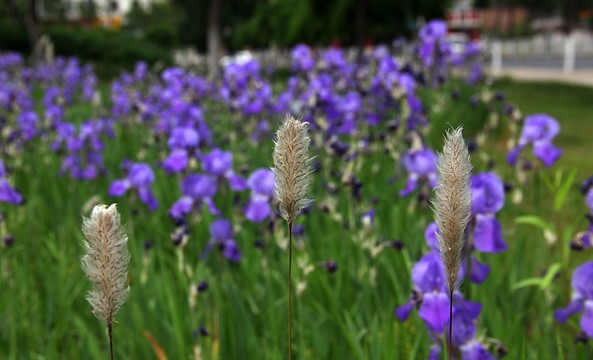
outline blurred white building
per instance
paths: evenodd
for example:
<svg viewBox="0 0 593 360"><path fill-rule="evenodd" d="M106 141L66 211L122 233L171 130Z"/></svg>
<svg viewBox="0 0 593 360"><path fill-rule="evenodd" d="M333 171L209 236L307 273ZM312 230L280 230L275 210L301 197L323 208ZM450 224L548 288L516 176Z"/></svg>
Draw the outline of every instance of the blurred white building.
<svg viewBox="0 0 593 360"><path fill-rule="evenodd" d="M125 19L125 15L131 10L134 2L135 1L145 10L151 7L152 4L165 2L166 0L61 0L61 4L64 18L70 21L78 21L86 18L90 14L95 14L100 21L106 25L121 23ZM51 3L51 0L38 0L39 14L41 18L50 18L55 15L55 9L49 9L44 2Z"/></svg>

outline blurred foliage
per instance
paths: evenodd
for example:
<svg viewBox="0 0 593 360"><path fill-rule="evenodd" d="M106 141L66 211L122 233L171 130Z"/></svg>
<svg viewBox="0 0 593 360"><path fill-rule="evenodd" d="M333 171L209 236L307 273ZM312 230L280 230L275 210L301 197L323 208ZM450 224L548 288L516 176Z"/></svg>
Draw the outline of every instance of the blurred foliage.
<svg viewBox="0 0 593 360"><path fill-rule="evenodd" d="M223 0L222 5L221 26L224 45L230 50L236 50L247 47L266 47L272 44L279 46L291 46L301 42L317 45L327 45L331 42L337 41L345 45L355 44L357 30L356 26L357 0L346 0L335 2L308 0ZM418 17L429 19L443 17L451 1L430 0L419 2L395 2L383 0L362 1L365 17L364 34L375 42L389 42L399 36L412 34L416 29ZM209 3L205 1L197 2L190 0L173 0L172 5L178 7L186 16L179 21L180 43L191 44L204 51L206 47L206 24L208 15Z"/></svg>
<svg viewBox="0 0 593 360"><path fill-rule="evenodd" d="M130 68L138 61L144 61L150 64L160 61L169 62L169 54L165 50L154 44L135 37L127 33L114 31L104 28L85 29L56 26L47 30L54 44L56 54L67 56L76 56L85 61L89 61L95 63L107 63L114 67L119 67Z"/></svg>
<svg viewBox="0 0 593 360"><path fill-rule="evenodd" d="M362 1L362 5L357 4L357 0L345 0L336 3L310 0L283 0L281 1L258 1L252 10L253 14L244 22L237 25L231 39L234 46L241 44L249 43L255 46L266 46L272 43L281 46L291 46L299 42L303 42L316 45L326 45L334 41L347 45L355 44L358 31L362 30L365 37L377 42L389 42L402 35L409 35L416 30L416 22L419 17L431 18L444 17L445 10L449 5L449 1L430 0L419 2L396 2L381 0ZM365 20L362 29L357 29L356 23L357 11L357 6L362 6L364 10Z"/></svg>
<svg viewBox="0 0 593 360"><path fill-rule="evenodd" d="M31 51L29 41L27 34L27 30L24 24L8 18L0 19L0 49L20 52L24 53L28 53Z"/></svg>
<svg viewBox="0 0 593 360"><path fill-rule="evenodd" d="M179 36L180 30L179 23L185 19L185 15L181 12L179 8L169 3L155 3L148 9L143 8L139 3L138 0L134 0L125 25L124 30L135 34L139 34L144 40L151 42L167 49L172 48L179 45Z"/></svg>
<svg viewBox="0 0 593 360"><path fill-rule="evenodd" d="M327 45L333 42L352 46L360 35L375 42L390 42L399 36L412 34L417 28L418 19L442 18L451 1L429 0L418 2L395 2L384 0L345 0L338 2L331 2L308 0L219 0L222 6L219 22L223 43L227 50L233 51L249 47L266 47L273 44L278 46L289 47L301 42L313 45ZM153 4L148 8L141 6L138 0L134 0L122 32L165 49L170 49L183 45L191 45L202 51L206 50L206 33L209 11L212 1L178 0ZM65 6L64 0L48 0L44 6L46 13L51 14L52 22L64 20ZM0 7L0 18L19 19L27 10L26 2L17 2L17 12L4 3ZM109 39L82 48L79 56L86 57L88 48L94 48L105 43L112 43L114 35L106 32L85 29L91 34L105 34ZM9 47L3 43L13 44L16 40L2 39L0 43L1 48L24 51L20 43ZM93 18L97 8L87 6L80 9L85 18ZM73 49L56 48L58 54L75 55ZM115 50L117 59L121 58L121 53L128 51L136 55L137 50ZM357 17L358 10L362 10L363 22L357 22L361 17ZM12 30L24 33L26 40L26 28ZM65 36L58 31L59 41ZM74 42L80 44L77 34ZM133 55L133 59L146 58ZM89 34L91 41L97 38ZM155 53L150 48L146 53ZM109 55L99 55L99 59L104 57Z"/></svg>

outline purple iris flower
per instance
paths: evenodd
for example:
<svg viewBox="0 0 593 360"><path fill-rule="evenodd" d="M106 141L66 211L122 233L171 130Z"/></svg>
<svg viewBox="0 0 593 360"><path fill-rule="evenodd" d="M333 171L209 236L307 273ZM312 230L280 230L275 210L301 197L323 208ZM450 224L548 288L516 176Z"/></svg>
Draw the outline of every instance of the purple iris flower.
<svg viewBox="0 0 593 360"><path fill-rule="evenodd" d="M472 176L470 180L472 195L472 199L471 210L472 214L481 213L490 213L494 214L500 210L501 210L504 205L504 185L501 179L494 173L490 172L488 173L480 173Z"/></svg>
<svg viewBox="0 0 593 360"><path fill-rule="evenodd" d="M42 102L45 108L58 103L58 100L61 94L60 88L56 86L49 86L45 91L44 96Z"/></svg>
<svg viewBox="0 0 593 360"><path fill-rule="evenodd" d="M232 167L233 157L231 151L223 151L219 149L214 149L209 153L202 156L202 169L208 174L220 178L226 178L228 181L231 189L236 191L245 190L247 189L247 183L245 179L234 173Z"/></svg>
<svg viewBox="0 0 593 360"><path fill-rule="evenodd" d="M416 86L416 82L412 76L408 73L402 73L398 75L397 79L400 86L401 87L405 90L408 95L412 95L414 93Z"/></svg>
<svg viewBox="0 0 593 360"><path fill-rule="evenodd" d="M203 202L206 204L210 212L214 215L222 215L216 207L212 199L216 195L217 189L217 183L215 179L208 175L196 174L191 174L182 180L181 185L182 197L176 202L172 206L169 211L169 215L176 219L182 218L193 210L194 206L199 210Z"/></svg>
<svg viewBox="0 0 593 360"><path fill-rule="evenodd" d="M489 353L483 345L475 338L477 333L476 322L482 308L481 304L465 300L460 293L454 293L453 319L452 317L454 331L452 335L451 344L453 348L453 353L457 353L461 354L461 359L466 360L494 360L493 355ZM445 339L442 339L441 333L428 324L427 329L431 339L435 342L430 348L428 360L440 360L441 344L448 339L448 333L445 334ZM443 330L449 322L448 316L449 314L447 310L447 319L443 325Z"/></svg>
<svg viewBox="0 0 593 360"><path fill-rule="evenodd" d="M80 126L77 135L75 126L71 124L65 123L56 124L57 136L50 148L56 152L64 142L67 153L69 154L64 157L59 174L61 175L67 172L75 179L93 179L101 172L105 171L101 152L105 147L101 139L101 135L104 134L108 137L113 137L114 133L112 128L114 120L106 118L99 118L99 119L85 121Z"/></svg>
<svg viewBox="0 0 593 360"><path fill-rule="evenodd" d="M91 151L84 156L78 153L73 153L65 156L62 162L62 166L59 172L60 176L68 172L70 172L72 178L79 180L87 180L96 178L100 171L104 170L102 155L98 152Z"/></svg>
<svg viewBox="0 0 593 360"><path fill-rule="evenodd" d="M419 37L424 41L432 43L444 39L447 33L447 26L445 21L441 20L432 20L421 28L419 32Z"/></svg>
<svg viewBox="0 0 593 360"><path fill-rule="evenodd" d="M270 204L274 196L274 174L272 170L260 168L254 171L250 176L247 181L248 186L251 190L250 198L247 205L244 210L247 219L253 222L260 222L267 218L271 214Z"/></svg>
<svg viewBox="0 0 593 360"><path fill-rule="evenodd" d="M481 79L483 78L484 74L483 68L482 64L478 62L474 62L470 67L467 80L467 84L469 85L473 85Z"/></svg>
<svg viewBox="0 0 593 360"><path fill-rule="evenodd" d="M223 252L225 257L234 262L238 262L242 256L234 240L234 235L231 224L228 220L220 218L214 221L210 224L209 230L211 239L205 251L199 256L203 260L211 250L214 245L218 245Z"/></svg>
<svg viewBox="0 0 593 360"><path fill-rule="evenodd" d="M474 239L474 245L477 251L484 252L497 253L506 251L507 245L502 236L501 226L497 219L490 215L478 214L475 216Z"/></svg>
<svg viewBox="0 0 593 360"><path fill-rule="evenodd" d="M507 154L507 162L511 165L515 165L519 153L529 144L533 144L533 154L543 162L546 167L550 167L553 163L559 159L562 154L562 150L556 147L552 144L552 140L560 132L560 124L553 118L546 114L533 114L526 117L519 141L516 147Z"/></svg>
<svg viewBox="0 0 593 360"><path fill-rule="evenodd" d="M46 108L45 113L45 118L48 120L52 127L54 127L58 124L62 122L64 113L63 109L59 106L53 105L51 105Z"/></svg>
<svg viewBox="0 0 593 360"><path fill-rule="evenodd" d="M454 354L460 354L462 360L494 360L494 356L487 351L483 344L476 340L476 336L477 332L476 323L482 308L481 304L468 301L464 299L460 293L454 293L453 319L453 332L451 342ZM449 333L445 333L444 340L441 334L428 326L429 337L435 342L430 348L428 360L440 360L441 344L446 341Z"/></svg>
<svg viewBox="0 0 593 360"><path fill-rule="evenodd" d="M445 325L449 320L449 292L447 287L441 258L439 252L429 252L423 256L414 266L412 270L412 281L414 286L414 290L409 302L397 308L395 312L399 320L404 321L407 319L412 309L419 304L419 316L429 325L431 329L437 333L441 333ZM460 269L459 277L463 278L463 269Z"/></svg>
<svg viewBox="0 0 593 360"><path fill-rule="evenodd" d="M591 214L593 214L593 187L587 191L585 198L586 205L587 205Z"/></svg>
<svg viewBox="0 0 593 360"><path fill-rule="evenodd" d="M424 233L425 239L427 244L432 251L439 252L438 240L438 236L437 235L439 232L438 226L437 226L436 222L432 222L427 225L427 226Z"/></svg>
<svg viewBox="0 0 593 360"><path fill-rule="evenodd" d="M454 309L453 318L453 329L455 329L452 335L451 344L454 349L458 349L462 360L495 360L494 356L486 350L482 343L481 343L475 339L477 332L476 326L475 324L481 310L481 304L477 304L476 306L459 306Z"/></svg>
<svg viewBox="0 0 593 360"><path fill-rule="evenodd" d="M569 316L573 315L582 311L584 312L580 320L580 327L589 338L593 338L593 261L589 261L584 263L575 269L573 273L571 284L573 290L573 294L569 303L566 308L555 310L555 316L556 320L562 323L566 322Z"/></svg>
<svg viewBox="0 0 593 360"><path fill-rule="evenodd" d="M189 155L186 149L179 148L172 150L168 157L163 161L162 166L164 170L168 173L175 173L180 172L188 166L189 162Z"/></svg>
<svg viewBox="0 0 593 360"><path fill-rule="evenodd" d="M504 206L504 186L502 180L494 173L480 173L471 177L471 181L472 201L471 208L474 226L473 237L473 243L477 251L496 253L506 251L507 245L502 237L501 227L499 221L495 218L495 214Z"/></svg>
<svg viewBox="0 0 593 360"><path fill-rule="evenodd" d="M325 67L338 69L342 69L346 65L346 61L342 50L337 48L328 48L322 55L322 60Z"/></svg>
<svg viewBox="0 0 593 360"><path fill-rule="evenodd" d="M124 195L129 189L133 189L137 190L139 198L147 205L150 211L155 211L158 207L158 202L152 192L151 187L155 178L154 174L150 166L144 163L135 163L130 166L127 178L120 180L115 180L110 186L108 193L111 196L116 196L116 197Z"/></svg>
<svg viewBox="0 0 593 360"><path fill-rule="evenodd" d="M22 203L23 199L21 195L14 188L10 186L6 177L7 176L3 162L0 159L0 202L6 202L11 203L17 205Z"/></svg>
<svg viewBox="0 0 593 360"><path fill-rule="evenodd" d="M375 209L371 209L366 212L362 214L361 219L363 226L366 228L372 229L374 225L376 215L376 211Z"/></svg>
<svg viewBox="0 0 593 360"><path fill-rule="evenodd" d="M197 130L191 127L186 127L184 126L173 129L168 140L168 145L172 150L168 157L164 160L162 165L164 170L168 173L179 172L185 168L189 162L190 155L190 151L193 151L200 143L200 136Z"/></svg>
<svg viewBox="0 0 593 360"><path fill-rule="evenodd" d="M224 101L234 109L240 109L244 116L256 115L263 111L266 106L270 105L272 92L271 87L267 82L262 79L259 73L260 66L256 60L249 60L245 62L234 62L227 65L224 70L223 77L223 81L219 91L219 94Z"/></svg>
<svg viewBox="0 0 593 360"><path fill-rule="evenodd" d="M459 347L461 355L462 360L494 360L495 358L491 353L487 351L481 343L476 340L472 340Z"/></svg>
<svg viewBox="0 0 593 360"><path fill-rule="evenodd" d="M406 187L399 192L399 196L407 196L418 188L418 181L421 179L427 180L431 189L437 186L437 173L436 175L437 158L436 154L431 149L426 148L416 151L410 150L403 154L402 163L408 172L409 173Z"/></svg>
<svg viewBox="0 0 593 360"><path fill-rule="evenodd" d="M462 360L495 360L494 356L488 352L484 346L478 341L475 338L477 331L475 323L481 310L481 304L478 304L465 301L461 301L454 307L453 318L453 327L454 331L452 335L451 343L454 352L460 352ZM434 344L431 348L429 359L439 359L441 348L439 344ZM440 334L432 334L431 337L435 338Z"/></svg>
<svg viewBox="0 0 593 360"><path fill-rule="evenodd" d="M487 265L478 261L476 257L472 254L470 257L470 268L469 275L470 281L477 284L481 284L485 280L489 273L490 267ZM438 240L437 235L439 231L436 222L432 222L426 227L424 235L426 242L430 249L434 252L439 252ZM464 272L466 267L466 261L463 261L461 265Z"/></svg>
<svg viewBox="0 0 593 360"><path fill-rule="evenodd" d="M445 22L441 20L432 20L420 29L419 35L421 42L418 48L418 54L426 67L431 66L435 63L435 53L437 49L442 50L443 45L447 45L444 41L447 31L447 27Z"/></svg>
<svg viewBox="0 0 593 360"><path fill-rule="evenodd" d="M63 122L56 125L56 137L54 141L50 147L52 151L58 151L62 145L63 142L67 142L76 137L76 132L77 130L75 125L67 122Z"/></svg>
<svg viewBox="0 0 593 360"><path fill-rule="evenodd" d="M585 201L590 213L586 216L589 220L589 225L587 230L577 233L574 238L571 242L570 245L573 250L583 250L589 248L593 246L593 217L591 216L593 213L593 176L589 176L581 185L581 191L585 196Z"/></svg>
<svg viewBox="0 0 593 360"><path fill-rule="evenodd" d="M178 148L192 148L198 146L200 139L199 133L194 129L190 127L176 127L171 133L168 143L169 147L173 149Z"/></svg>
<svg viewBox="0 0 593 360"><path fill-rule="evenodd" d="M28 141L32 140L35 136L37 129L38 117L35 111L27 110L29 111L24 111L18 115L17 122L21 131L23 140Z"/></svg>
<svg viewBox="0 0 593 360"><path fill-rule="evenodd" d="M312 56L312 52L308 46L303 44L297 44L293 49L291 53L292 63L292 71L304 71L306 72L312 70L315 65L315 62Z"/></svg>
<svg viewBox="0 0 593 360"><path fill-rule="evenodd" d="M477 43L473 42L467 42L465 46L463 56L466 58L471 58L479 56L481 54L481 50L479 45Z"/></svg>

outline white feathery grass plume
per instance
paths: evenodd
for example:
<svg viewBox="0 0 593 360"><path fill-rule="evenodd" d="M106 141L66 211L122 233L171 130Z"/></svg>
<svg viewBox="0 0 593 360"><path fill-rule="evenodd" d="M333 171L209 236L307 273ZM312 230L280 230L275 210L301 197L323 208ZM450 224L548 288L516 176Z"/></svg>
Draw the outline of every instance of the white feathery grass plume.
<svg viewBox="0 0 593 360"><path fill-rule="evenodd" d="M121 225L120 216L114 203L110 206L98 205L93 208L90 218L83 218L82 230L87 240L84 244L86 252L81 261L81 265L94 288L87 294L87 299L92 306L96 317L105 323L107 327L110 345L111 356L113 360L112 331L113 317L128 297L130 291L127 281L127 267L130 259L127 246L127 236Z"/></svg>
<svg viewBox="0 0 593 360"><path fill-rule="evenodd" d="M463 244L463 235L470 216L471 195L469 181L472 168L469 154L462 135L462 128L460 127L455 130L447 132L442 153L439 153L437 171L438 177L433 204L435 219L439 229L438 242L448 287L451 294L454 290L458 283L458 274L460 266Z"/></svg>
<svg viewBox="0 0 593 360"><path fill-rule="evenodd" d="M291 280L292 264L292 228L294 220L304 207L312 201L306 197L310 181L309 148L310 139L308 135L308 124L291 116L287 116L282 123L277 133L273 155L275 180L275 191L279 213L288 222L289 244L288 285L288 359L291 359Z"/></svg>
<svg viewBox="0 0 593 360"><path fill-rule="evenodd" d="M276 135L275 147L273 153L275 180L275 190L278 208L281 216L291 224L302 209L310 203L311 199L307 199L307 193L310 181L310 176L311 170L310 166L309 147L310 139L308 135L308 124L291 116L288 116L282 123Z"/></svg>

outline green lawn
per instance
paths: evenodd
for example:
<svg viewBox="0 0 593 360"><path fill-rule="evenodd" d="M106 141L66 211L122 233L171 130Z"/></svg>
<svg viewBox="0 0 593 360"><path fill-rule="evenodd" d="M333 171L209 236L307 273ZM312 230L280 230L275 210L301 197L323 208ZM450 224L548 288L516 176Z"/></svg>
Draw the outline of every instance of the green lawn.
<svg viewBox="0 0 593 360"><path fill-rule="evenodd" d="M561 132L558 136L556 142L565 152L559 166L566 169L577 168L582 176L593 175L593 163L592 140L589 135L593 133L593 88L559 83L523 82L516 82L508 80L501 80L495 84L494 88L503 91L510 101L518 105L524 115L545 112L557 119L561 125Z"/></svg>

